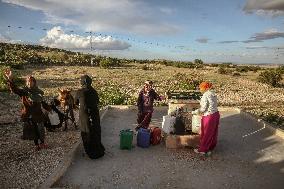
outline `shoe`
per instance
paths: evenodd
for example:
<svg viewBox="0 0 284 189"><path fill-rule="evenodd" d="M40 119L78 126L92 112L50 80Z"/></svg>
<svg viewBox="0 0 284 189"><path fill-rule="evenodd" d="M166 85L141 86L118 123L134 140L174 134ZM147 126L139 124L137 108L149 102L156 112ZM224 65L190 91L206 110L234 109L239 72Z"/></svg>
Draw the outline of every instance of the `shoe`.
<svg viewBox="0 0 284 189"><path fill-rule="evenodd" d="M205 155L207 153L203 152L199 152L199 150L198 149L194 149L194 151L195 153Z"/></svg>
<svg viewBox="0 0 284 189"><path fill-rule="evenodd" d="M208 157L212 155L212 153L213 152L209 151L205 153L205 156Z"/></svg>
<svg viewBox="0 0 284 189"><path fill-rule="evenodd" d="M43 149L47 149L48 147L48 145L44 143L42 143L41 145L40 143L40 148Z"/></svg>
<svg viewBox="0 0 284 189"><path fill-rule="evenodd" d="M41 149L40 145L36 145L35 150L36 151L42 150Z"/></svg>

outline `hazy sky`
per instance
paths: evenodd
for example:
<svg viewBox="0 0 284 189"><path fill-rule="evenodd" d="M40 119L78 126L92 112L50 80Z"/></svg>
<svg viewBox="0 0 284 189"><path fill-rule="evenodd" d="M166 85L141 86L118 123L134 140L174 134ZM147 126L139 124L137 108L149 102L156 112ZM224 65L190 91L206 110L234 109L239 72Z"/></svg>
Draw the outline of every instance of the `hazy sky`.
<svg viewBox="0 0 284 189"><path fill-rule="evenodd" d="M145 59L160 58L178 60L192 60L199 58L206 62L267 63L284 63L284 0L59 0L1 0L0 5L0 41L39 44L48 46L88 52L92 49L91 53L99 53L112 56ZM85 32L93 32L91 37L90 33Z"/></svg>

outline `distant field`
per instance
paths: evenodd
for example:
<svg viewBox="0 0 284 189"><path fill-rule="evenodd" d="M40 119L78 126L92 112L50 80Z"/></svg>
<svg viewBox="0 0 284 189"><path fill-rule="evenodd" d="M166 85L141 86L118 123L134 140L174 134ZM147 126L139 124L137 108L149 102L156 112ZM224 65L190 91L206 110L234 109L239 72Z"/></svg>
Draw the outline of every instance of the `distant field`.
<svg viewBox="0 0 284 189"><path fill-rule="evenodd" d="M24 77L29 74L34 75L37 79L40 87L44 89L47 98L51 98L57 96L58 88L68 88L75 90L79 88L79 79L82 74L89 74L94 80L93 86L99 91L102 106L109 104L135 104L138 92L142 87L144 81L148 79L154 81L155 88L161 95L168 91L180 90L182 91L195 89L201 81L208 80L212 82L218 95L220 105L225 106L229 106L240 107L277 125L282 127L284 123L284 98L283 79L279 89L266 84L258 83L258 76L265 70L276 70L277 65L235 65L231 63L213 64L205 64L201 59L196 59L192 62L184 62L165 60L132 60L112 58L79 53L39 46L25 45L19 45L0 43L0 70L8 66L13 68L19 77ZM0 73L0 89L6 87ZM279 67L279 71L283 76L284 67Z"/></svg>
<svg viewBox="0 0 284 189"><path fill-rule="evenodd" d="M267 116L269 113L280 117L284 116L284 110L283 112L284 103L282 99L284 99L284 88L274 88L256 81L258 73L248 72L236 77L229 75L223 75L216 73L218 68L207 67L200 69L179 68L159 65L157 69L150 71L142 69L142 65L136 64L131 64L126 67L122 67L113 69L102 69L98 67L70 66L58 66L26 69L21 71L22 76L30 74L34 75L38 80L39 86L44 90L47 97L52 97L57 96L57 92L58 88L68 88L74 90L80 88L79 79L82 74L87 74L93 77L93 86L98 90L101 95L101 101L102 105L111 104L135 104L138 92L143 87L143 82L147 79L153 80L155 88L162 96L166 91L177 90L185 90L187 86L180 85L185 83L188 78L200 81L207 80L212 81L219 98L220 105L225 106L231 106L243 108L251 112L256 115L263 117Z"/></svg>

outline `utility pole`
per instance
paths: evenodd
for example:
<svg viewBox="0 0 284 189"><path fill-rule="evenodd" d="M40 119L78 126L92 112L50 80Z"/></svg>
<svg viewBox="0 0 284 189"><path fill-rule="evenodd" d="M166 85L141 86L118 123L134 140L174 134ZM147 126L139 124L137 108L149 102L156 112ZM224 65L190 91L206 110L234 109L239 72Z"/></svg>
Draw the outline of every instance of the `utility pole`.
<svg viewBox="0 0 284 189"><path fill-rule="evenodd" d="M84 32L90 34L90 51L94 50L93 49L92 44L92 31L88 31L90 32Z"/></svg>
<svg viewBox="0 0 284 189"><path fill-rule="evenodd" d="M91 52L93 50L92 45L92 31L90 31L90 46Z"/></svg>

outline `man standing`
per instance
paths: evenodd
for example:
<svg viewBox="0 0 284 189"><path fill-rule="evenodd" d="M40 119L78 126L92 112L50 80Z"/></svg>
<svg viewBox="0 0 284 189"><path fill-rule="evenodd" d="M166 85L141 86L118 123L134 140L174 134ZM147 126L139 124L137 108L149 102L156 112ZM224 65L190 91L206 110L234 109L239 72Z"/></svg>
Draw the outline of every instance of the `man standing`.
<svg viewBox="0 0 284 189"><path fill-rule="evenodd" d="M99 99L97 91L91 86L93 80L87 75L83 75L81 78L81 84L82 88L78 90L75 99L75 103L80 105L79 112L79 127L81 131L81 135L85 151L88 156L92 159L96 159L103 156L105 149L101 142L101 133L100 118L98 104L99 106Z"/></svg>

